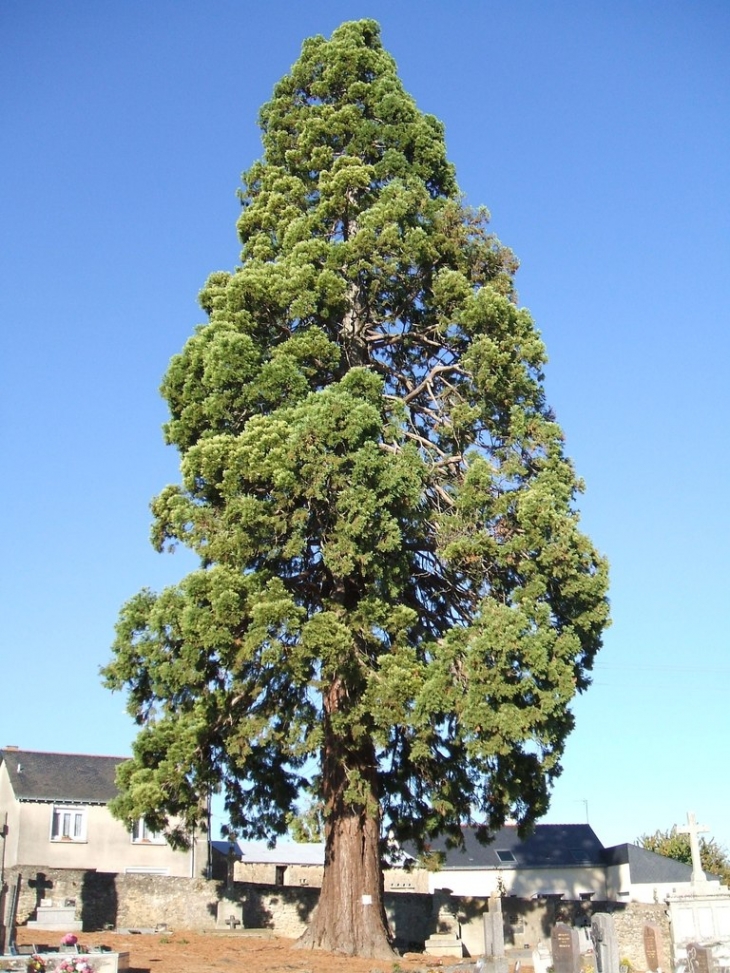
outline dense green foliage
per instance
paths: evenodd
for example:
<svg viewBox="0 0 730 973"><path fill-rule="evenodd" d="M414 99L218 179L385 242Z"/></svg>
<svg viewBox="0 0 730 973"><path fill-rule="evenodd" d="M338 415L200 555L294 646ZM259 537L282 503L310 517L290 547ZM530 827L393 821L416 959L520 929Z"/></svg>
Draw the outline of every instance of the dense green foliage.
<svg viewBox="0 0 730 973"><path fill-rule="evenodd" d="M181 455L182 483L165 488L153 503L153 543L160 550L182 543L198 553L201 568L159 594L144 590L123 607L105 684L129 692L129 707L141 727L115 809L122 818L145 814L156 827L172 814L189 824L201 817L202 797L221 781L233 825L248 837L283 833L299 793L325 798L325 822L347 808L373 809L373 789L384 819L400 838L451 832L468 816L495 827L510 813L526 824L543 813L573 719L568 704L584 687L607 620L606 567L579 528L574 502L579 485L543 391L544 347L527 310L517 307L513 291L514 257L487 229L487 213L468 208L459 194L439 121L418 111L380 42L378 24L361 20L305 42L300 58L260 112L265 154L243 176L240 266L211 275L199 298L208 318L172 360L161 390L171 410L165 434Z"/></svg>
<svg viewBox="0 0 730 973"><path fill-rule="evenodd" d="M676 826L666 830L658 830L652 834L646 834L639 837L636 843L641 847L653 852L692 866L691 848L689 835L678 833ZM700 860L702 868L708 875L720 878L723 884L730 884L730 859L725 849L713 839L707 840L700 836L699 841Z"/></svg>

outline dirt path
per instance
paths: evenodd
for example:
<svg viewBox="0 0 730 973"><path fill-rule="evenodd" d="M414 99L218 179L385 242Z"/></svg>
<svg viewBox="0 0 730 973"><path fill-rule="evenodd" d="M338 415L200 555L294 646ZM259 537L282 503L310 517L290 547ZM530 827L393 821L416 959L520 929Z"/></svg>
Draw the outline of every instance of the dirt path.
<svg viewBox="0 0 730 973"><path fill-rule="evenodd" d="M162 934L82 933L78 936L83 949L102 944L114 951L128 951L130 955L130 973L211 973L215 971L251 973L358 973L411 973L439 968L440 964L436 958L422 956L394 957L393 961L353 958L318 951L295 949L294 941L265 935L218 935L182 931ZM17 943L55 946L61 934L31 930L20 926L17 931Z"/></svg>

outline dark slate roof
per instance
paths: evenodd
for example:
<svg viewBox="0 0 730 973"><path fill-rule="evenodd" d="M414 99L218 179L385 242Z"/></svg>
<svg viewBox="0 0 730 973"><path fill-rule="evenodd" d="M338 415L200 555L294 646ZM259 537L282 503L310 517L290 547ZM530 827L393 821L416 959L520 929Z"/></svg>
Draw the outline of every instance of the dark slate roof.
<svg viewBox="0 0 730 973"><path fill-rule="evenodd" d="M445 857L442 870L578 867L583 866L603 865L603 846L588 824L538 824L531 835L523 840L519 838L516 826L508 825L501 829L489 844L483 845L476 839L476 829L472 827L463 827L464 844L462 848L445 849L445 839L435 839L430 846L430 850L445 852Z"/></svg>
<svg viewBox="0 0 730 973"><path fill-rule="evenodd" d="M92 804L107 804L117 793L115 778L116 767L127 758L115 757L49 753L11 749L0 750L0 761L6 765L13 790L17 799L23 801L62 802Z"/></svg>
<svg viewBox="0 0 730 973"><path fill-rule="evenodd" d="M691 882L692 866L655 853L630 842L605 849L605 859L606 865L616 865L629 864L632 884L650 884Z"/></svg>

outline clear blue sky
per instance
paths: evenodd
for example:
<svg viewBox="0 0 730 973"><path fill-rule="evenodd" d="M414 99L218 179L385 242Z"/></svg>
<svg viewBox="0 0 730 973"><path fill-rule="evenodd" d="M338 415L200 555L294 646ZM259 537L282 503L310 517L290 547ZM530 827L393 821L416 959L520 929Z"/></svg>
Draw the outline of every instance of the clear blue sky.
<svg viewBox="0 0 730 973"><path fill-rule="evenodd" d="M577 728L568 746L548 821L586 820L607 845L677 823L692 809L721 843L730 846L729 735L730 479L728 417L730 210L730 5L725 0L693 2L429 0L246 3L229 0L5 0L0 6L0 205L4 240L0 268L3 547L0 742L32 749L125 755L134 732L122 699L101 688L97 669L108 660L117 610L139 587L171 584L192 565L186 554L156 555L148 544L149 499L177 475L177 457L161 443L165 410L156 390L169 360L203 318L195 298L209 272L235 266L238 175L261 153L256 113L310 34L328 34L343 20L374 16L417 104L445 122L449 153L468 201L489 206L494 230L519 256L518 293L540 326L549 351L548 392L587 490L581 502L584 527L611 562L613 619L590 691L576 704Z"/></svg>

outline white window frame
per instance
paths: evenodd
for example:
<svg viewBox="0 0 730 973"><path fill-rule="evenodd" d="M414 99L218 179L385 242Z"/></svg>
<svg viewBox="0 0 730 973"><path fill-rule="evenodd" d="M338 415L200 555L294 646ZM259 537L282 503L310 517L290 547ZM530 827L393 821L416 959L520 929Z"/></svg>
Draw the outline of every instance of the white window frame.
<svg viewBox="0 0 730 973"><path fill-rule="evenodd" d="M62 804L54 804L51 809L50 840L55 843L87 843L88 810L86 806Z"/></svg>
<svg viewBox="0 0 730 973"><path fill-rule="evenodd" d="M153 831L146 823L144 818L140 817L134 824L131 833L131 842L135 845L163 845L167 844L164 834Z"/></svg>

